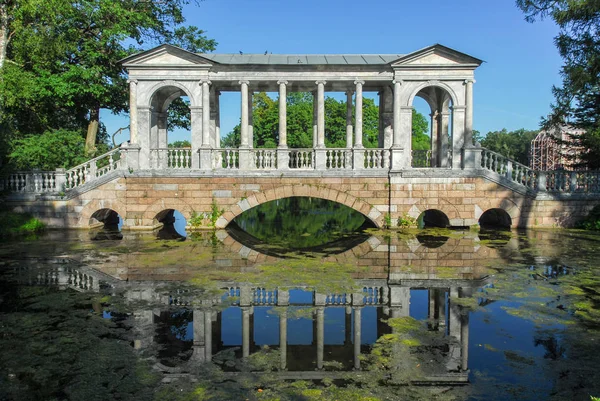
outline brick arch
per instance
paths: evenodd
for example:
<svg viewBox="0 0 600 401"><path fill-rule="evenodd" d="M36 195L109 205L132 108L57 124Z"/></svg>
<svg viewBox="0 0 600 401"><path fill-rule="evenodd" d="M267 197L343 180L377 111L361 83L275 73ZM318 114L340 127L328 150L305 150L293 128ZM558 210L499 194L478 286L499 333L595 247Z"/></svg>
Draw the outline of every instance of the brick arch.
<svg viewBox="0 0 600 401"><path fill-rule="evenodd" d="M83 228L89 227L90 226L89 222L93 214L97 211L103 209L111 209L120 215L122 219L125 220L126 216L127 207L124 203L117 199L104 199L102 200L94 199L86 205L83 208L79 216L78 222L77 226Z"/></svg>
<svg viewBox="0 0 600 401"><path fill-rule="evenodd" d="M445 199L441 198L420 198L413 206L419 211L419 215L427 210L438 210L442 212L447 216L450 221L457 218L460 218L460 213L456 206ZM413 216L414 213L409 213L412 217L417 218L418 216ZM415 210L411 208L412 212Z"/></svg>
<svg viewBox="0 0 600 401"><path fill-rule="evenodd" d="M194 211L194 210L189 204L182 199L178 198L175 202L167 198L168 199L160 199L151 204L143 213L143 219L146 225L151 225L155 217L162 211L171 209L179 211L188 221Z"/></svg>
<svg viewBox="0 0 600 401"><path fill-rule="evenodd" d="M349 207L362 214L379 228L383 226L384 215L373 206L358 198L345 192L326 186L300 184L302 185L287 185L252 194L248 198L240 200L235 204L226 208L224 214L216 221L216 228L224 228L236 217L245 211L251 208L270 201L291 197L310 197L328 200L342 204Z"/></svg>
<svg viewBox="0 0 600 401"><path fill-rule="evenodd" d="M499 199L484 199L475 204L474 217L475 220L478 221L483 213L491 209L501 209L505 211L509 215L511 219L511 227L517 227L519 224L521 212L521 208L519 206L514 200L507 198L503 198Z"/></svg>

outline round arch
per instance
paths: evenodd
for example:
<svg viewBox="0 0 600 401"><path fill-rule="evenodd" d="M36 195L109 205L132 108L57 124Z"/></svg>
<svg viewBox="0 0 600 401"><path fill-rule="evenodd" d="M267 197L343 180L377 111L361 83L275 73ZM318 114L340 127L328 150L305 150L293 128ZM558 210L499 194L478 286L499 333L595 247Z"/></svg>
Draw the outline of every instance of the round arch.
<svg viewBox="0 0 600 401"><path fill-rule="evenodd" d="M152 224L158 215L165 211L176 210L180 212L186 220L189 220L194 210L191 206L182 199L177 199L175 204L170 204L169 199L159 199L153 203L144 211L143 216L144 221L146 221L148 225Z"/></svg>
<svg viewBox="0 0 600 401"><path fill-rule="evenodd" d="M145 103L145 107L153 107L153 102L155 98L157 93L164 89L171 88L176 88L189 98L191 107L197 106L196 100L188 88L184 85L176 81L170 80L166 80L158 83L151 87L148 91L149 95ZM177 96L173 93L167 94L167 98L174 96L170 101L171 101L183 94L177 92ZM163 110L159 110L162 112Z"/></svg>
<svg viewBox="0 0 600 401"><path fill-rule="evenodd" d="M426 81L417 86L413 90L407 100L405 106L410 107L412 106L415 97L424 89L431 87L436 87L441 89L445 91L449 95L453 105L459 105L458 98L457 94L451 86L442 81ZM431 104L427 98L423 97L427 102Z"/></svg>
<svg viewBox="0 0 600 401"><path fill-rule="evenodd" d="M216 228L225 228L236 217L245 211L253 207L271 201L291 197L310 197L323 199L339 203L351 208L362 214L378 228L383 227L383 214L373 206L354 196L330 187L321 187L306 185L286 185L288 186L279 187L256 193L226 208L224 213L216 222Z"/></svg>
<svg viewBox="0 0 600 401"><path fill-rule="evenodd" d="M512 225L512 219L508 212L501 208L492 208L485 211L480 217L478 221L480 226L483 228L491 228L510 229Z"/></svg>
<svg viewBox="0 0 600 401"><path fill-rule="evenodd" d="M86 205L84 207L80 213L79 221L77 226L83 228L90 228L90 222L94 213L102 209L110 209L116 212L124 221L125 226L125 220L127 208L121 201L116 199L110 200L111 199L103 200L94 199Z"/></svg>
<svg viewBox="0 0 600 401"><path fill-rule="evenodd" d="M450 228L450 220L446 214L442 211L438 209L428 209L423 211L418 218L418 222L419 228Z"/></svg>

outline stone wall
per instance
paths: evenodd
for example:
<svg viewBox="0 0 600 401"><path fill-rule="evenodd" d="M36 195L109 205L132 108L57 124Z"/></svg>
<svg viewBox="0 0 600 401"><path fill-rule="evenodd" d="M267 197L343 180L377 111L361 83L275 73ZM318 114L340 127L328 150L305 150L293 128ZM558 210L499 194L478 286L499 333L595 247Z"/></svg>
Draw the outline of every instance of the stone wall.
<svg viewBox="0 0 600 401"><path fill-rule="evenodd" d="M397 224L398 218L408 215L415 218L428 209L440 210L448 217L452 226L469 226L475 224L486 210L499 207L510 215L513 227L543 227L568 226L586 215L592 207L600 203L600 199L588 198L582 195L564 195L554 197L544 193L534 196L494 182L484 176L472 177L406 177L401 174L386 176L305 177L267 176L242 177L220 176L188 177L157 177L121 176L97 187L83 190L69 199L59 199L55 197L13 197L5 201L6 207L18 211L26 211L32 213L53 227L89 227L94 221L92 214L101 209L108 208L117 212L124 220L124 229L149 229L157 224L156 217L160 212L169 209L179 210L187 220L195 213L207 216L202 223L208 227L213 206L220 212L216 226L222 228L244 211L261 203L292 196L306 196L328 199L345 205L359 211L380 227L385 224L385 215L389 213L393 225Z"/></svg>

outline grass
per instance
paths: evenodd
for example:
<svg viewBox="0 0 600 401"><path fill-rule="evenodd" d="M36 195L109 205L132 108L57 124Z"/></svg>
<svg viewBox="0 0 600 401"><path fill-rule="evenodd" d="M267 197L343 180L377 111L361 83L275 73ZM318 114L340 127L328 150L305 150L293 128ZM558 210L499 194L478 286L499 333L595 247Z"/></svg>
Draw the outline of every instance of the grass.
<svg viewBox="0 0 600 401"><path fill-rule="evenodd" d="M0 212L0 238L26 236L42 232L47 227L41 221L28 214L9 212Z"/></svg>

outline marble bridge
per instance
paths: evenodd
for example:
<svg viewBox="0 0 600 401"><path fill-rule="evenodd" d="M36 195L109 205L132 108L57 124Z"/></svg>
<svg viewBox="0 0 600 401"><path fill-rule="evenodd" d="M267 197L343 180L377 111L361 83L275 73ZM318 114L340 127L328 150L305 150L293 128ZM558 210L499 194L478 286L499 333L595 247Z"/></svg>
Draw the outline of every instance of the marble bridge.
<svg viewBox="0 0 600 401"><path fill-rule="evenodd" d="M163 222L170 211L178 210L189 220L193 216L204 217L202 225L223 228L243 211L265 202L293 196L316 197L344 204L362 213L377 226L394 225L407 216L415 218L426 212L433 225L465 227L480 223L515 227L571 225L600 202L600 175L596 172L536 171L472 143L474 71L483 61L438 44L408 54L310 55L194 54L167 44L121 60L129 75L130 95L130 140L107 153L67 170L14 172L0 179L4 208L31 213L53 227L89 227L123 218L123 229L153 229ZM304 149L290 148L287 141L287 94L291 92L313 93L312 147ZM279 114L276 149L254 148L252 92L279 93ZM326 147L325 92L345 92L347 97L346 146L341 148ZM221 148L220 93L240 91L241 127L240 145L236 148ZM190 103L191 121L190 148L168 147L167 112L172 101L185 95ZM412 111L415 97L423 98L431 108L431 151L411 150ZM363 92L377 92L379 97L378 143L376 149L363 146Z"/></svg>

